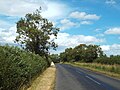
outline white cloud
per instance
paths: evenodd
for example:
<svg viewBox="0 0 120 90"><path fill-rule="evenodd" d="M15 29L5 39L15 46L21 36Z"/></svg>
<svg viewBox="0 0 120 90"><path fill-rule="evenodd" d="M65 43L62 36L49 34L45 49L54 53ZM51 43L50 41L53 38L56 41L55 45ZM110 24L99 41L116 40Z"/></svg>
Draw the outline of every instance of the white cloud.
<svg viewBox="0 0 120 90"><path fill-rule="evenodd" d="M71 21L67 19L64 19L60 21L61 25L62 25L60 29L62 30L69 29L70 28L78 25L78 23L71 22Z"/></svg>
<svg viewBox="0 0 120 90"><path fill-rule="evenodd" d="M104 42L104 39L99 39L95 37L91 36L79 35L71 35L67 33L58 33L58 36L56 40L54 41L58 44L58 48L57 51L55 51L51 50L51 53L57 53L58 54L62 52L67 48L72 47L74 47L80 44L84 44L82 43L87 44L91 44L100 43Z"/></svg>
<svg viewBox="0 0 120 90"><path fill-rule="evenodd" d="M120 9L119 0L106 0L105 2L107 5L111 7L112 5L112 9L113 8L120 11Z"/></svg>
<svg viewBox="0 0 120 90"><path fill-rule="evenodd" d="M106 35L102 34L98 34L95 36L100 37L104 37Z"/></svg>
<svg viewBox="0 0 120 90"><path fill-rule="evenodd" d="M104 52L108 55L120 55L120 44L114 44L112 45L102 45L101 47Z"/></svg>
<svg viewBox="0 0 120 90"><path fill-rule="evenodd" d="M82 21L81 24L86 25L94 24L90 21Z"/></svg>
<svg viewBox="0 0 120 90"><path fill-rule="evenodd" d="M79 45L81 43L90 44L94 43L92 44L96 43L99 43L104 42L104 39L99 39L93 36L89 36L79 35L71 35L67 33L58 33L58 38L55 40L56 44L57 42L59 46L69 47L73 47Z"/></svg>
<svg viewBox="0 0 120 90"><path fill-rule="evenodd" d="M41 14L46 18L59 18L67 14L68 11L69 13L69 10L65 4L58 3L56 2L42 0L38 1L40 0L0 0L0 13L4 15L13 16L21 16L19 17L26 15L24 14L33 12L41 6L42 8L42 12Z"/></svg>
<svg viewBox="0 0 120 90"><path fill-rule="evenodd" d="M105 31L105 34L120 34L120 27L114 27L116 28L111 28Z"/></svg>
<svg viewBox="0 0 120 90"><path fill-rule="evenodd" d="M64 19L60 21L62 23L60 24L65 24L69 23L71 26L76 25L74 23L67 19Z"/></svg>
<svg viewBox="0 0 120 90"><path fill-rule="evenodd" d="M20 0L0 0L0 13L5 15L12 16L22 16L29 12L33 11L37 8L40 6L34 3L31 3L23 0L19 1Z"/></svg>
<svg viewBox="0 0 120 90"><path fill-rule="evenodd" d="M49 2L45 5L47 5L47 10L46 10L41 14L47 18L52 18L52 19L56 18L60 18L66 15L67 15L67 14L69 11L68 6L64 5L66 4L57 3L53 2L55 3L51 2Z"/></svg>
<svg viewBox="0 0 120 90"><path fill-rule="evenodd" d="M103 51L109 51L110 49L110 45L102 45L101 47Z"/></svg>
<svg viewBox="0 0 120 90"><path fill-rule="evenodd" d="M64 19L60 21L61 26L60 29L62 30L69 29L73 27L79 27L81 25L89 25L93 23L90 21L86 21L76 22L76 23L71 21L68 19Z"/></svg>
<svg viewBox="0 0 120 90"><path fill-rule="evenodd" d="M16 26L12 26L14 27L10 27L8 30L1 28L0 29L0 43L14 43L15 38L17 34L16 33Z"/></svg>
<svg viewBox="0 0 120 90"><path fill-rule="evenodd" d="M108 4L112 4L110 5L116 4L116 1L114 0L105 0L107 1L104 3Z"/></svg>
<svg viewBox="0 0 120 90"><path fill-rule="evenodd" d="M62 46L58 46L56 51L51 49L50 52L52 54L60 54L61 52L65 52L64 51L67 47Z"/></svg>
<svg viewBox="0 0 120 90"><path fill-rule="evenodd" d="M97 27L94 31L97 32L99 32L103 29L98 28Z"/></svg>
<svg viewBox="0 0 120 90"><path fill-rule="evenodd" d="M42 0L0 0L0 14L9 16L11 17L7 17L11 19L12 19L16 17L17 17L18 20L18 17L22 17L23 16L27 13L31 13L33 12L41 6L42 8L42 13L40 13L44 16L42 17L49 18L49 20L53 19L51 20L54 21L54 26L56 22L55 23L56 18L58 19L65 16L70 9L68 9L67 5L66 5L62 3L55 2ZM15 38L16 34L15 35L16 30L15 26L13 29L13 25L16 23L14 23L11 21L6 21L0 20L0 43L12 43ZM73 23L69 23L70 26ZM12 24L10 23L12 22Z"/></svg>
<svg viewBox="0 0 120 90"><path fill-rule="evenodd" d="M111 49L120 50L120 44L113 44L111 47Z"/></svg>
<svg viewBox="0 0 120 90"><path fill-rule="evenodd" d="M87 14L86 12L82 12L77 11L73 12L70 14L70 17L75 18L82 20L99 20L100 18L100 16L98 16L95 14Z"/></svg>

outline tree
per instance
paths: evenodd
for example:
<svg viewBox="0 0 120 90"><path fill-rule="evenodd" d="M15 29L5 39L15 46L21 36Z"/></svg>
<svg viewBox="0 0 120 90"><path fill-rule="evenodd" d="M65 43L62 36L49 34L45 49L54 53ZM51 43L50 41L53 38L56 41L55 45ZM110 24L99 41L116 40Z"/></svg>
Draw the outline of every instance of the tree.
<svg viewBox="0 0 120 90"><path fill-rule="evenodd" d="M60 62L59 55L57 54L54 54L50 55L50 57L54 63L56 63Z"/></svg>
<svg viewBox="0 0 120 90"><path fill-rule="evenodd" d="M49 53L49 49L54 48L52 49L56 49L57 45L56 43L55 45L54 39L58 38L57 37L57 34L59 30L59 28L54 27L52 23L53 22L48 21L47 19L42 17L40 14L40 12L41 14L40 9L37 9L35 12L26 14L25 18L21 18L17 23L17 31L18 35L15 40L15 42L19 43L24 49L28 51L33 52L36 54L39 54L41 56L45 56L46 58ZM54 38L52 39L49 37L54 36Z"/></svg>
<svg viewBox="0 0 120 90"><path fill-rule="evenodd" d="M86 56L85 57L86 53L87 52L85 52L87 48L87 45L85 44L81 44L77 46L73 49L76 51L75 54L76 52L75 57L75 61L80 61L85 60Z"/></svg>
<svg viewBox="0 0 120 90"><path fill-rule="evenodd" d="M86 51L85 49L86 54L85 58L86 56L85 62L94 62L92 61L99 57L102 56L103 56L103 52L101 48L99 47L101 46L95 45L88 45Z"/></svg>
<svg viewBox="0 0 120 90"><path fill-rule="evenodd" d="M60 54L60 58L65 62L73 61L88 62L93 62L96 58L101 57L103 56L103 52L101 48L99 47L101 46L95 45L91 45L81 44L79 45L74 48L68 48L64 50L66 51Z"/></svg>
<svg viewBox="0 0 120 90"><path fill-rule="evenodd" d="M63 53L60 53L60 60L63 62L67 62L67 57L65 52L61 52Z"/></svg>

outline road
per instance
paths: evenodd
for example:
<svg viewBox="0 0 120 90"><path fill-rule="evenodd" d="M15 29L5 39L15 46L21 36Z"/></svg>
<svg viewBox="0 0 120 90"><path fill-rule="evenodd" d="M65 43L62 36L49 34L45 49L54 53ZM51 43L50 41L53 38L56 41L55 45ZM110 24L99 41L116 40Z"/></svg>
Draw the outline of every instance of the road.
<svg viewBox="0 0 120 90"><path fill-rule="evenodd" d="M55 90L120 90L120 80L119 80L106 76L105 75L96 73L89 70L84 69L82 68L76 67L69 65L61 64L57 64L56 66L57 70L56 75L56 81Z"/></svg>

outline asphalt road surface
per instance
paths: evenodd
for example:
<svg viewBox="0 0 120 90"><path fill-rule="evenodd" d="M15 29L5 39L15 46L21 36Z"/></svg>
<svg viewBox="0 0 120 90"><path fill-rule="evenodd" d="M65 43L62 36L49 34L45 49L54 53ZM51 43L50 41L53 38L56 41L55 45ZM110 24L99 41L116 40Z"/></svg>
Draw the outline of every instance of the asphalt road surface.
<svg viewBox="0 0 120 90"><path fill-rule="evenodd" d="M56 79L56 83L55 90L120 90L120 79L116 80L118 79L114 79L110 77L106 76L105 75L96 73L89 70L84 69L76 67L69 65L61 64L57 64L56 67L57 69L56 76L57 74Z"/></svg>

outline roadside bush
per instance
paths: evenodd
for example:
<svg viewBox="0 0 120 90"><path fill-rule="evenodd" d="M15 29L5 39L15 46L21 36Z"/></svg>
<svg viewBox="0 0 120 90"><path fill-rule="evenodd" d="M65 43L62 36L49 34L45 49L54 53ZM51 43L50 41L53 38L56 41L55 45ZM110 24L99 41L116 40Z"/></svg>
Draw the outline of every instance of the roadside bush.
<svg viewBox="0 0 120 90"><path fill-rule="evenodd" d="M120 56L114 56L110 57L100 57L94 60L94 62L104 64L108 64L112 65L116 64L120 64Z"/></svg>
<svg viewBox="0 0 120 90"><path fill-rule="evenodd" d="M25 84L26 84L31 81L31 79L35 76L40 73L47 68L48 65L47 64L46 60L38 55L28 52L25 51L20 49L21 48L16 47L4 46L0 46L0 90L19 90L22 85Z"/></svg>

